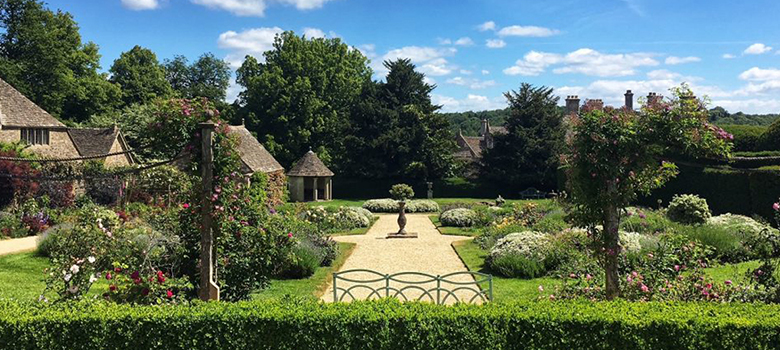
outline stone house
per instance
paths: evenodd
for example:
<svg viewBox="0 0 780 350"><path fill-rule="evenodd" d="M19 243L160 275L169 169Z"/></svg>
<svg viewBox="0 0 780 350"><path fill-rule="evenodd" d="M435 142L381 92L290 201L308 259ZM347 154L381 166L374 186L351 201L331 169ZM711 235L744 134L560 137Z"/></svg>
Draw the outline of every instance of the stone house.
<svg viewBox="0 0 780 350"><path fill-rule="evenodd" d="M129 149L121 133L116 127L104 129L89 129L69 128L34 103L5 81L0 78L0 142L10 143L17 142L26 142L29 151L42 157L51 158L74 158L84 156L91 156L114 152L125 151ZM129 154L111 156L104 160L106 166L120 166L134 164L133 157Z"/></svg>
<svg viewBox="0 0 780 350"><path fill-rule="evenodd" d="M247 176L260 172L266 174L268 179L268 186L266 190L269 200L269 204L276 205L281 203L285 194L286 184L286 179L285 170L281 165L250 132L243 124L239 126L229 126L229 133L236 136L239 142L238 149L242 163L241 172Z"/></svg>
<svg viewBox="0 0 780 350"><path fill-rule="evenodd" d="M494 135L500 134L504 134L507 132L505 127L500 127L490 126L489 120L483 119L479 134L477 137L463 135L460 131L456 137L456 143L458 148L454 154L455 158L461 160L469 162L478 162L484 149L492 149L494 145Z"/></svg>

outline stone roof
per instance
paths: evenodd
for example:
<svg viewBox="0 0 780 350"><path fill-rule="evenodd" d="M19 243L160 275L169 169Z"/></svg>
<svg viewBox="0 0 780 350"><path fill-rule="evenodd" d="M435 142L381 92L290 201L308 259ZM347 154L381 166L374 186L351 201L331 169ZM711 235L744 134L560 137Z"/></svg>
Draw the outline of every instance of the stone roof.
<svg viewBox="0 0 780 350"><path fill-rule="evenodd" d="M244 167L253 173L256 172L269 173L279 171L284 169L278 162L251 133L251 132L243 126L230 126L229 132L237 136L239 141L238 149Z"/></svg>
<svg viewBox="0 0 780 350"><path fill-rule="evenodd" d="M491 126L490 125L489 130L491 134L507 134L507 130L505 127L501 126Z"/></svg>
<svg viewBox="0 0 780 350"><path fill-rule="evenodd" d="M109 153L114 143L120 135L119 129L114 127L115 128L69 128L67 131L69 135L80 155L84 157L101 155Z"/></svg>
<svg viewBox="0 0 780 350"><path fill-rule="evenodd" d="M288 176L309 177L325 177L334 176L334 173L324 165L324 164L314 152L310 150L303 157L299 159L287 174Z"/></svg>
<svg viewBox="0 0 780 350"><path fill-rule="evenodd" d="M465 140L473 155L477 158L481 156L483 145L482 143L483 139L482 137L472 137L464 136L464 140Z"/></svg>
<svg viewBox="0 0 780 350"><path fill-rule="evenodd" d="M5 81L0 78L0 126L24 127L57 128L65 128L65 125L38 106Z"/></svg>

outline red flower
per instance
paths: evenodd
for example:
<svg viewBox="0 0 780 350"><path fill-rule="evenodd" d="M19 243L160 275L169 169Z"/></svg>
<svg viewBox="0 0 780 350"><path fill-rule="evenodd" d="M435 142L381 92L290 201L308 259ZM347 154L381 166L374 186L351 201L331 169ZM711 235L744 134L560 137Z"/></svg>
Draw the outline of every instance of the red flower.
<svg viewBox="0 0 780 350"><path fill-rule="evenodd" d="M139 278L135 278L137 279L133 279L134 284L139 284L143 281Z"/></svg>
<svg viewBox="0 0 780 350"><path fill-rule="evenodd" d="M149 289L147 288L143 288L141 292L142 296L147 296L149 293Z"/></svg>
<svg viewBox="0 0 780 350"><path fill-rule="evenodd" d="M292 233L288 233L288 238L292 238L293 236L293 234Z"/></svg>
<svg viewBox="0 0 780 350"><path fill-rule="evenodd" d="M171 290L167 290L166 294L168 298L172 298L174 295L174 294Z"/></svg>
<svg viewBox="0 0 780 350"><path fill-rule="evenodd" d="M188 209L190 206L188 203L184 203L182 206L184 209Z"/></svg>
<svg viewBox="0 0 780 350"><path fill-rule="evenodd" d="M113 277L111 273L109 272L107 272L105 277L107 280L111 280Z"/></svg>
<svg viewBox="0 0 780 350"><path fill-rule="evenodd" d="M122 271L123 270L119 267L115 267L114 270L114 271L118 273Z"/></svg>
<svg viewBox="0 0 780 350"><path fill-rule="evenodd" d="M109 286L109 290L112 291L112 292L117 290L117 286L112 284L112 285Z"/></svg>
<svg viewBox="0 0 780 350"><path fill-rule="evenodd" d="M134 271L131 275L130 277L135 280L136 279L140 279L140 273L138 271Z"/></svg>

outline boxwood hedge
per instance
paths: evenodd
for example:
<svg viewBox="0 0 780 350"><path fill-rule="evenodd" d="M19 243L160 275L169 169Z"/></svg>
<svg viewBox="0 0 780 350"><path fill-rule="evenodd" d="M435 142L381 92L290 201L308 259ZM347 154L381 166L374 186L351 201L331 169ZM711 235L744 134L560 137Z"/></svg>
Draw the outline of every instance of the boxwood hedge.
<svg viewBox="0 0 780 350"><path fill-rule="evenodd" d="M518 304L462 305L447 307L424 304L387 301L326 304L292 299L259 302L223 303L199 303L175 306L140 306L114 305L94 302L45 306L0 300L0 349L308 349L575 349L772 349L780 347L780 305L739 304L591 302L543 302Z"/></svg>

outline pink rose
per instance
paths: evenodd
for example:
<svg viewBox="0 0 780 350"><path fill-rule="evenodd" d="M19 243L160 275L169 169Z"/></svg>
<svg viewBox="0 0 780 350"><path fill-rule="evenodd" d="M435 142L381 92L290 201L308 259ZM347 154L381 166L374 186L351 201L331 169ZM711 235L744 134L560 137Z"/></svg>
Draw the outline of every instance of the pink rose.
<svg viewBox="0 0 780 350"><path fill-rule="evenodd" d="M182 206L184 209L188 209L190 206L188 203L184 203Z"/></svg>
<svg viewBox="0 0 780 350"><path fill-rule="evenodd" d="M288 238L292 238L293 236L294 235L290 232L289 234L288 232Z"/></svg>
<svg viewBox="0 0 780 350"><path fill-rule="evenodd" d="M167 290L166 294L168 298L172 298L174 295L174 294L171 290Z"/></svg>
<svg viewBox="0 0 780 350"><path fill-rule="evenodd" d="M774 203L772 207L774 211L780 211L780 202L776 202L778 203Z"/></svg>

